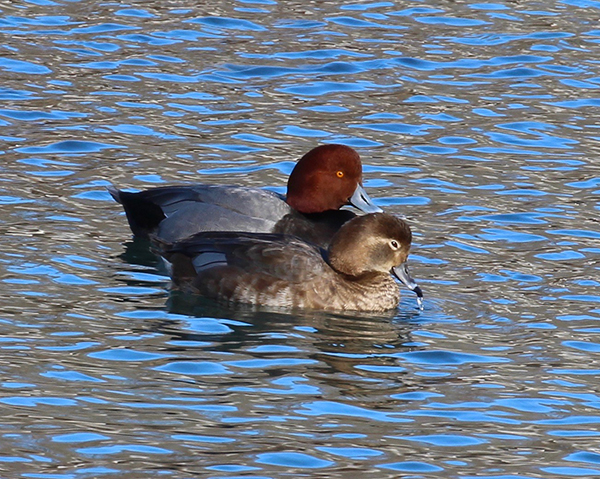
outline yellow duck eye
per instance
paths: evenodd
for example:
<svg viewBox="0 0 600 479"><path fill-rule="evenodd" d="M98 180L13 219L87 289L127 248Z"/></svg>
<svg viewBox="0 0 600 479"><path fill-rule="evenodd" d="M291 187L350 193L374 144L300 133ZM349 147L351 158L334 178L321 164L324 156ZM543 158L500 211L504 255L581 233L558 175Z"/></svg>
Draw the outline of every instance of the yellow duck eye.
<svg viewBox="0 0 600 479"><path fill-rule="evenodd" d="M342 178L344 176L344 172L342 171L338 171L337 170L336 175L338 178Z"/></svg>

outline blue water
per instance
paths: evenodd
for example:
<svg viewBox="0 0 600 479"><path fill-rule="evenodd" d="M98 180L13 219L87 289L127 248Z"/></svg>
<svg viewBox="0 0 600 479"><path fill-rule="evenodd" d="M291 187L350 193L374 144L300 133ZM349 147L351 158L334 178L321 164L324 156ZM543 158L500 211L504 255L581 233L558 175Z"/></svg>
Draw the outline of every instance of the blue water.
<svg viewBox="0 0 600 479"><path fill-rule="evenodd" d="M15 478L173 477L234 478L322 477L540 479L599 476L600 375L600 227L600 154L597 112L600 105L600 1L423 4L323 2L300 4L263 0L223 2L125 3L36 0L0 5L0 209L0 371L0 476ZM365 186L380 207L406 217L414 231L411 271L426 293L425 311L418 311L414 295L407 291L398 310L385 315L272 312L225 307L171 292L165 271L144 245L133 242L123 214L104 188L111 183L126 189L194 182L268 187L282 193L295 160L315 145L334 141L355 147L363 157Z"/></svg>

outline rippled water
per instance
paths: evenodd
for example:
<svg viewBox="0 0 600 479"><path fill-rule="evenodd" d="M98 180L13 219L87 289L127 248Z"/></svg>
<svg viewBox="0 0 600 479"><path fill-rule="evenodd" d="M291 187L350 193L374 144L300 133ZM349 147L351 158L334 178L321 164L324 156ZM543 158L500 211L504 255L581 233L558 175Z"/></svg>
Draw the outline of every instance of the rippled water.
<svg viewBox="0 0 600 479"><path fill-rule="evenodd" d="M0 474L10 478L179 477L563 478L600 476L600 375L599 210L600 2L581 0L553 2L277 2L273 0L218 2L117 2L32 0L0 3L0 233L0 387ZM220 308L169 292L169 281L149 252L131 241L126 221L103 187L111 183L128 189L191 181L266 186L282 191L295 160L318 143L345 142L361 152L369 194L388 211L408 216L415 235L411 269L426 293L426 311L417 311L413 294L406 294L398 311L388 316L272 313Z"/></svg>

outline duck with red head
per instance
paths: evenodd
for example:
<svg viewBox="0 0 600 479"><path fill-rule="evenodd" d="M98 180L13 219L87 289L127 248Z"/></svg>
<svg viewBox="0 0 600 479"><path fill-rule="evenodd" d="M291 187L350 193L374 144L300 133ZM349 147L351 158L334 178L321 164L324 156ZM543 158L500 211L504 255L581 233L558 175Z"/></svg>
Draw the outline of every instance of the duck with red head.
<svg viewBox="0 0 600 479"><path fill-rule="evenodd" d="M343 224L357 215L348 210L340 210L341 206L352 205L366 213L382 211L372 201L362 187L362 165L358 153L350 147L342 145L322 145L311 150L298 161L288 180L287 197L264 189L224 185L197 185L158 187L135 193L124 192L109 186L109 191L115 200L123 205L131 228L136 237L146 237L154 235L166 241L172 242L200 232L211 231L228 231L266 233L281 233L293 235L326 247L332 237Z"/></svg>

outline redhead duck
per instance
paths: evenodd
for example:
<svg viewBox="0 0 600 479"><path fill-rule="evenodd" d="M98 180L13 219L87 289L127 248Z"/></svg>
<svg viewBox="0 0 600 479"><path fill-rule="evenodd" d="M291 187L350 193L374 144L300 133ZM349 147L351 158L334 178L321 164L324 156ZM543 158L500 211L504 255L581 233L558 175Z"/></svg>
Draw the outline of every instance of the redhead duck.
<svg viewBox="0 0 600 479"><path fill-rule="evenodd" d="M172 242L199 232L210 231L235 231L292 234L325 247L342 224L356 215L350 211L338 209L350 204L366 213L383 211L374 204L362 187L362 165L358 153L348 146L331 144L319 146L311 150L298 161L289 178L286 197L264 189L218 185L201 185L158 187L135 193L124 192L111 187L107 188L114 199L123 205L131 228L136 237L155 235L164 240Z"/></svg>
<svg viewBox="0 0 600 479"><path fill-rule="evenodd" d="M272 307L297 308L329 310L383 311L398 307L400 291L390 272L417 294L418 305L422 309L422 291L408 273L406 263L411 243L411 231L406 222L390 214L375 213L355 217L341 227L332 239L327 251L291 235L227 232L207 232L199 233L173 245L157 239L161 254L170 264L170 271L174 282L180 289L214 299Z"/></svg>

